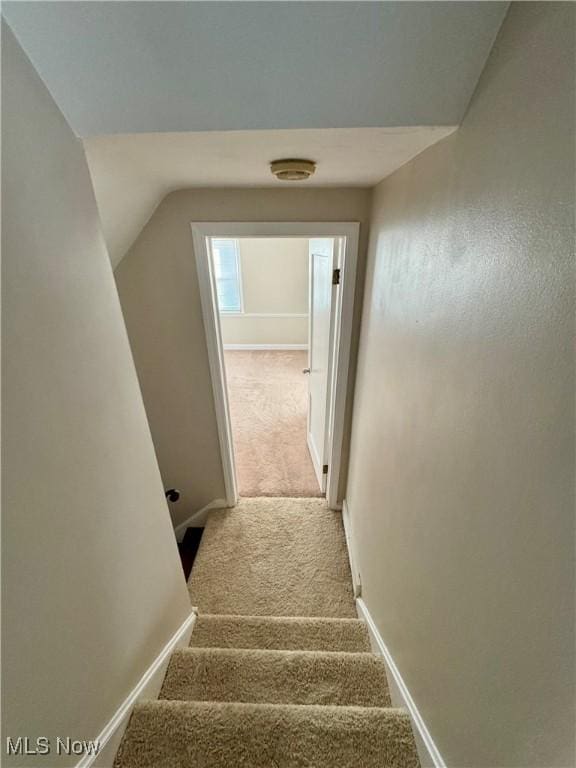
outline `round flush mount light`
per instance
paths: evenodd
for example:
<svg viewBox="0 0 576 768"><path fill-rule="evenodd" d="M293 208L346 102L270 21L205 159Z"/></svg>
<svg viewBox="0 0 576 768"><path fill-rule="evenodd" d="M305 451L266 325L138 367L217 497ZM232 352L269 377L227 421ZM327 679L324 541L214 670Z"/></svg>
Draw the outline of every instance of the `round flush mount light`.
<svg viewBox="0 0 576 768"><path fill-rule="evenodd" d="M284 181L300 181L309 179L314 173L317 165L314 161L303 159L282 159L271 162L270 166L272 174L278 179Z"/></svg>

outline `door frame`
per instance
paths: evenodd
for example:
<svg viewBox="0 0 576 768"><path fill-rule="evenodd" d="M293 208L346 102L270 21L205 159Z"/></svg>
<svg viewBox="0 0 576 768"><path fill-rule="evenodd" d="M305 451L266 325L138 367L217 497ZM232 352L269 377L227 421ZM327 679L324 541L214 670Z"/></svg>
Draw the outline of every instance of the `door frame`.
<svg viewBox="0 0 576 768"><path fill-rule="evenodd" d="M245 238L300 238L333 237L338 241L336 268L340 268L340 284L335 288L332 314L331 363L327 421L327 447L328 473L326 491L327 505L333 509L340 509L342 505L338 497L338 488L342 470L342 454L348 386L360 223L356 222L215 222L199 221L191 223L191 228L216 415L227 503L231 507L237 504L238 494L220 318L217 306L216 287L209 250L209 239L214 237Z"/></svg>

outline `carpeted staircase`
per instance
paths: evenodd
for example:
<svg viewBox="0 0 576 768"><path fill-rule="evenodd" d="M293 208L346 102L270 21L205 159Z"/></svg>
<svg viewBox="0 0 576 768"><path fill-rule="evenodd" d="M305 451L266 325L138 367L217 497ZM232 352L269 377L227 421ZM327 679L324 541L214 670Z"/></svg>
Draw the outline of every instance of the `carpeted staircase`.
<svg viewBox="0 0 576 768"><path fill-rule="evenodd" d="M327 509L322 499L243 499L235 509L211 512L189 582L192 603L200 609L189 647L173 652L159 699L136 705L115 762L115 768L375 768L418 768L418 759L408 713L391 707L383 660L371 653L366 626L356 615L340 514Z"/></svg>

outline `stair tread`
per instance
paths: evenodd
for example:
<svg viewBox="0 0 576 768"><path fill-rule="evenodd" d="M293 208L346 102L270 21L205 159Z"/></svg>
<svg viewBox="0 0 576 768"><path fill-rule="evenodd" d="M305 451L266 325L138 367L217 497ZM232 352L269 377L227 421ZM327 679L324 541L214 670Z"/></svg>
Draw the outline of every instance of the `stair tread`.
<svg viewBox="0 0 576 768"><path fill-rule="evenodd" d="M220 647L342 651L354 651L363 652L370 651L370 643L367 628L364 622L358 619L348 618L261 616L210 614L200 614L191 637L190 645L194 647Z"/></svg>
<svg viewBox="0 0 576 768"><path fill-rule="evenodd" d="M388 707L390 703L384 661L371 653L322 651L198 648L187 648L173 652L160 695L163 699L239 702L303 704L346 705L369 707Z"/></svg>
<svg viewBox="0 0 576 768"><path fill-rule="evenodd" d="M362 768L418 768L418 759L408 713L400 709L333 706L166 701L140 702L135 708L114 764L115 768L229 768L234 765L249 768L358 768L360 759Z"/></svg>

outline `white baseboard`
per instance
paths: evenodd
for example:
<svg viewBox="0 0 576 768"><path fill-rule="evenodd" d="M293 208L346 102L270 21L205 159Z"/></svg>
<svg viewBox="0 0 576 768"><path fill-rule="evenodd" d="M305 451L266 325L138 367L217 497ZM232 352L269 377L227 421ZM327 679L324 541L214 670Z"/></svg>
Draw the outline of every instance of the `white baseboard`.
<svg viewBox="0 0 576 768"><path fill-rule="evenodd" d="M177 541L180 543L182 540L188 527L202 527L206 521L206 519L210 510L216 508L225 508L229 506L225 499L215 499L194 513L174 529Z"/></svg>
<svg viewBox="0 0 576 768"><path fill-rule="evenodd" d="M349 504L344 499L342 509L342 517L358 615L367 625L373 652L382 657L386 666L387 676L393 706L406 709L410 715L420 760L421 768L446 768L445 763L430 734L426 725L402 677L400 672L373 619L365 602L361 597L362 589L360 573L356 559Z"/></svg>
<svg viewBox="0 0 576 768"><path fill-rule="evenodd" d="M373 619L363 598L357 598L356 604L359 617L366 622L370 637L373 652L383 657L386 668L392 702L393 706L406 709L410 715L417 747L422 768L446 768L446 765L402 677L400 672Z"/></svg>
<svg viewBox="0 0 576 768"><path fill-rule="evenodd" d="M238 320L239 319L251 319L255 318L276 319L280 318L284 319L286 318L290 319L297 318L309 318L309 313L259 313L237 312L221 312L220 317L222 318Z"/></svg>
<svg viewBox="0 0 576 768"><path fill-rule="evenodd" d="M224 350L254 350L258 351L275 350L308 350L308 344L223 344Z"/></svg>
<svg viewBox="0 0 576 768"><path fill-rule="evenodd" d="M362 593L361 576L356 561L352 535L351 519L348 505L345 498L342 504L342 518L345 535L354 593L354 597L359 598Z"/></svg>
<svg viewBox="0 0 576 768"><path fill-rule="evenodd" d="M161 650L157 656L96 738L100 748L97 755L86 755L77 763L76 768L112 768L114 758L133 708L139 699L156 699L160 690L172 650L178 647L184 647L188 645L193 627L197 617L197 611L194 607L191 612Z"/></svg>

